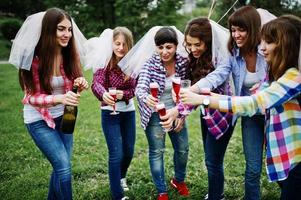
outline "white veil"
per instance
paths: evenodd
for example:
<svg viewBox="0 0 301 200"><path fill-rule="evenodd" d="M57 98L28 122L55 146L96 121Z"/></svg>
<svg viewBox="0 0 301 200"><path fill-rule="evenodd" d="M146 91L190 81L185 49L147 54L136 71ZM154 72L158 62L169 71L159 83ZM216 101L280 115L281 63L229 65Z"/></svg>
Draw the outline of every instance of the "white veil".
<svg viewBox="0 0 301 200"><path fill-rule="evenodd" d="M9 63L13 64L18 68L30 70L34 54L35 48L40 38L42 26L42 21L44 16L46 12L40 12L35 14L28 16L18 32L13 42L11 50L9 59ZM85 52L83 45L86 39L79 29L76 24L72 18L73 32L75 41L77 49L80 55L81 61L84 56Z"/></svg>
<svg viewBox="0 0 301 200"><path fill-rule="evenodd" d="M143 65L152 55L155 51L156 47L154 40L155 35L158 30L164 26L155 26L150 29L136 44L126 55L125 57L121 59L118 65L125 74L132 77L132 78L136 78L139 74L140 70L143 66ZM184 40L184 36L182 32L178 30L175 26L171 26L171 28L172 28L176 31L178 40L177 52L181 55L185 57L187 57L187 53L185 49L182 44L183 44Z"/></svg>
<svg viewBox="0 0 301 200"><path fill-rule="evenodd" d="M215 67L224 60L228 59L229 55L228 48L227 50L227 45L229 38L229 33L228 29L225 28L214 21L210 19L210 23L212 31L212 62L214 66Z"/></svg>
<svg viewBox="0 0 301 200"><path fill-rule="evenodd" d="M261 26L262 26L268 22L272 20L277 18L276 16L271 13L267 10L266 9L258 8L257 11L259 13L261 20Z"/></svg>
<svg viewBox="0 0 301 200"><path fill-rule="evenodd" d="M84 60L84 66L86 70L90 69L92 68L94 73L98 68L103 68L107 66L112 56L113 52L113 30L111 29L105 29L101 34L99 37L94 37L89 39L85 44L85 49L87 49L87 53Z"/></svg>

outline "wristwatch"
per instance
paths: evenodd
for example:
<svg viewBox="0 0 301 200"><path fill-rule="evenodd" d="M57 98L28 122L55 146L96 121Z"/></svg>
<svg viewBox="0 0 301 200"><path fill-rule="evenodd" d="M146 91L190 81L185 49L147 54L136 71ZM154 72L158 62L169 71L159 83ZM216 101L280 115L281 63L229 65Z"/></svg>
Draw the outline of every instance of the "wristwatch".
<svg viewBox="0 0 301 200"><path fill-rule="evenodd" d="M210 103L210 98L209 97L205 97L203 100L203 103L201 103L205 106L203 107L208 107Z"/></svg>

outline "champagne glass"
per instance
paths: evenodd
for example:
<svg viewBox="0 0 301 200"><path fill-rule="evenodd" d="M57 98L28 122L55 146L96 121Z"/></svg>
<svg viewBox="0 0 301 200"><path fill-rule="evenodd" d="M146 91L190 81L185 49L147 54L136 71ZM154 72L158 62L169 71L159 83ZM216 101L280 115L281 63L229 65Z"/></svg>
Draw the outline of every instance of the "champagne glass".
<svg viewBox="0 0 301 200"><path fill-rule="evenodd" d="M174 77L172 80L172 86L174 91L176 95L176 103L180 102L179 101L179 95L181 84L181 78L179 77Z"/></svg>
<svg viewBox="0 0 301 200"><path fill-rule="evenodd" d="M186 89L190 87L191 85L191 81L187 79L183 80L181 80L181 90L184 89ZM183 113L184 115L189 114L187 110L186 105L184 105L184 109Z"/></svg>
<svg viewBox="0 0 301 200"><path fill-rule="evenodd" d="M150 85L150 91L152 96L156 98L158 98L158 94L159 86L157 82L151 82Z"/></svg>
<svg viewBox="0 0 301 200"><path fill-rule="evenodd" d="M115 102L113 106L113 112L109 113L112 115L115 115L120 113L116 112L116 105L117 95L117 91L116 87L110 87L109 89L109 93L113 98Z"/></svg>
<svg viewBox="0 0 301 200"><path fill-rule="evenodd" d="M162 102L161 102L156 105L156 109L159 114L161 117L166 115L166 111L165 104ZM164 129L163 128L164 132L168 132L168 130Z"/></svg>

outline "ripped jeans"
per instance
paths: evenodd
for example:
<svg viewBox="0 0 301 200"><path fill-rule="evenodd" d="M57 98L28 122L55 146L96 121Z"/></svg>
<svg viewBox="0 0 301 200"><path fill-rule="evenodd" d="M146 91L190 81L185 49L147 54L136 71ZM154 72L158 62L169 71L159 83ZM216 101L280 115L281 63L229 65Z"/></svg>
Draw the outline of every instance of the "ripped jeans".
<svg viewBox="0 0 301 200"><path fill-rule="evenodd" d="M149 146L149 160L152 177L158 193L167 193L167 188L165 179L164 168L164 162L165 138L166 134L164 132L160 124L159 125L160 120L158 114L159 113L153 113L147 127L145 131L147 138ZM174 178L179 182L183 182L185 178L189 147L188 142L188 135L187 130L185 125L184 127L180 132L176 133L172 131L168 133L174 150L173 160L174 170Z"/></svg>

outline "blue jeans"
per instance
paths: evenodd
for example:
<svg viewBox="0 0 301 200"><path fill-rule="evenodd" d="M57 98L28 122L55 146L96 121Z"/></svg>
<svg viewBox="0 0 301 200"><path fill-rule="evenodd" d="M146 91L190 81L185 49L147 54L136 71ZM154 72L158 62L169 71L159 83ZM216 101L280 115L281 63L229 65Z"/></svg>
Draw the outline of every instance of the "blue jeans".
<svg viewBox="0 0 301 200"><path fill-rule="evenodd" d="M242 117L241 121L243 146L246 164L245 175L245 193L244 200L260 200L260 180L262 168L263 145L264 139L264 128L265 120L263 115L255 115L251 117Z"/></svg>
<svg viewBox="0 0 301 200"><path fill-rule="evenodd" d="M123 196L123 190L120 184L120 179L125 177L129 166L133 157L134 152L135 138L136 134L135 119L135 111L125 112L120 112L116 115L109 114L113 111L106 110L102 110L101 115L101 120L103 131L106 141L108 149L109 157L108 166L109 164L109 172L110 188L112 193L113 199L120 200Z"/></svg>
<svg viewBox="0 0 301 200"><path fill-rule="evenodd" d="M203 142L205 154L205 162L208 173L208 199L213 200L219 200L224 192L224 171L223 167L224 157L226 150L228 144L233 132L234 128L233 126L230 126L226 133L222 137L217 140L215 138L208 130L207 125L201 113L201 125Z"/></svg>
<svg viewBox="0 0 301 200"><path fill-rule="evenodd" d="M72 190L71 175L72 177L71 168L71 160L73 141L73 134L65 134L59 131L60 123L62 118L60 117L55 119L56 128L54 129L47 126L46 121L42 120L28 124L26 126L32 138L37 146L48 160L51 164L53 169L50 180L48 196L48 200L68 200L72 199Z"/></svg>
<svg viewBox="0 0 301 200"><path fill-rule="evenodd" d="M293 169L289 171L289 176L284 180L280 182L281 190L281 200L300 200L301 182L301 163L298 163Z"/></svg>
<svg viewBox="0 0 301 200"><path fill-rule="evenodd" d="M167 188L165 180L164 167L164 160L163 160L165 148L165 138L166 134L159 123L160 121L158 113L153 113L147 127L145 131L147 138L149 146L149 160L152 177L158 193L167 193ZM173 160L174 164L174 168L175 178L177 182L183 182L185 178L186 174L186 169L188 158L189 145L188 144L188 136L186 126L180 131L181 132L176 133L172 131L168 133L174 150Z"/></svg>

